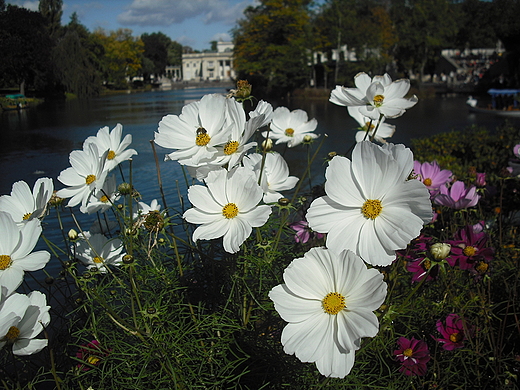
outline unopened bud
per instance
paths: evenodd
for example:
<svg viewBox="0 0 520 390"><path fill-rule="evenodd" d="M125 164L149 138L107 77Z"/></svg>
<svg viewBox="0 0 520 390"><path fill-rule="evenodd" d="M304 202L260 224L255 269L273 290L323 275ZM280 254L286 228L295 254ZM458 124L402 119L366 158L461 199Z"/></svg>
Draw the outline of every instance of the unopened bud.
<svg viewBox="0 0 520 390"><path fill-rule="evenodd" d="M271 151L273 146L273 142L272 139L268 138L264 140L261 145L263 150L263 151L267 152Z"/></svg>
<svg viewBox="0 0 520 390"><path fill-rule="evenodd" d="M286 198L283 197L278 200L278 204L281 206L287 206L290 202L291 201L287 198Z"/></svg>
<svg viewBox="0 0 520 390"><path fill-rule="evenodd" d="M123 182L125 183L121 183L118 187L118 190L121 195L129 195L132 191L132 187L129 183Z"/></svg>
<svg viewBox="0 0 520 390"><path fill-rule="evenodd" d="M70 229L68 233L68 236L69 240L74 241L78 238L78 234L74 229Z"/></svg>
<svg viewBox="0 0 520 390"><path fill-rule="evenodd" d="M430 251L433 257L437 260L443 260L447 257L449 256L451 248L451 244L441 243L435 243L430 247Z"/></svg>

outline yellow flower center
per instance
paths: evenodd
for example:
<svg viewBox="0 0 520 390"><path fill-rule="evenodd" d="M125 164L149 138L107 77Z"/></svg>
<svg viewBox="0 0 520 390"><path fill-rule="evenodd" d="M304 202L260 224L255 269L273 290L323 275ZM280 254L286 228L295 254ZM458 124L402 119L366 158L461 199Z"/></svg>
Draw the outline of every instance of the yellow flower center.
<svg viewBox="0 0 520 390"><path fill-rule="evenodd" d="M228 141L224 147L224 154L229 155L230 155L236 152L239 146L239 142L237 141Z"/></svg>
<svg viewBox="0 0 520 390"><path fill-rule="evenodd" d="M322 301L322 306L325 312L332 315L336 315L337 314L346 307L345 302L345 297L337 292L331 292L325 296L325 297Z"/></svg>
<svg viewBox="0 0 520 390"><path fill-rule="evenodd" d="M237 216L239 211L238 207L233 203L229 203L225 205L222 210L222 213L225 218L229 219L233 218Z"/></svg>
<svg viewBox="0 0 520 390"><path fill-rule="evenodd" d="M425 270L429 270L431 267L431 261L429 259L425 259L422 264L422 266L423 266Z"/></svg>
<svg viewBox="0 0 520 390"><path fill-rule="evenodd" d="M488 270L489 266L487 263L483 262L478 262L480 263L476 266L476 270L481 274L483 274Z"/></svg>
<svg viewBox="0 0 520 390"><path fill-rule="evenodd" d="M462 335L460 333L456 332L457 333L453 333L449 336L449 340L454 343L460 342L462 338Z"/></svg>
<svg viewBox="0 0 520 390"><path fill-rule="evenodd" d="M92 365L96 365L101 359L99 357L95 356L89 356L86 360L86 362Z"/></svg>
<svg viewBox="0 0 520 390"><path fill-rule="evenodd" d="M106 203L109 201L108 197L105 195L103 195L100 199L101 202Z"/></svg>
<svg viewBox="0 0 520 390"><path fill-rule="evenodd" d="M103 258L98 256L97 256L93 258L93 262L99 264L103 262Z"/></svg>
<svg viewBox="0 0 520 390"><path fill-rule="evenodd" d="M285 131L285 135L291 137L293 136L295 131L293 131L295 130L291 128L287 128Z"/></svg>
<svg viewBox="0 0 520 390"><path fill-rule="evenodd" d="M403 355L407 357L411 357L413 354L413 350L410 348L408 348L403 351Z"/></svg>
<svg viewBox="0 0 520 390"><path fill-rule="evenodd" d="M199 127L196 132L196 145L201 146L205 146L210 142L211 138L207 133L206 129L202 127Z"/></svg>
<svg viewBox="0 0 520 390"><path fill-rule="evenodd" d="M10 267L12 260L10 256L8 255L0 255L0 270L4 270Z"/></svg>
<svg viewBox="0 0 520 390"><path fill-rule="evenodd" d="M96 179L96 176L92 174L91 174L87 176L85 180L87 185L89 185L93 183Z"/></svg>
<svg viewBox="0 0 520 390"><path fill-rule="evenodd" d="M432 185L432 181L431 178L425 178L423 182L425 186L430 186Z"/></svg>
<svg viewBox="0 0 520 390"><path fill-rule="evenodd" d="M383 208L380 200L373 200L369 199L364 203L361 209L363 215L368 219L374 219L380 215Z"/></svg>
<svg viewBox="0 0 520 390"><path fill-rule="evenodd" d="M382 95L376 95L373 100L374 104L376 107L380 107L383 103L384 99L384 96Z"/></svg>
<svg viewBox="0 0 520 390"><path fill-rule="evenodd" d="M364 131L371 131L376 127L370 122L366 122L365 126L363 128Z"/></svg>
<svg viewBox="0 0 520 390"><path fill-rule="evenodd" d="M21 219L26 220L27 220L31 217L32 213L28 213L24 214L23 218Z"/></svg>
<svg viewBox="0 0 520 390"><path fill-rule="evenodd" d="M112 150L109 150L108 154L107 155L107 160L112 160L116 157L116 153Z"/></svg>
<svg viewBox="0 0 520 390"><path fill-rule="evenodd" d="M4 338L7 342L11 342L11 343L18 339L19 335L20 335L20 331L17 327L13 326L11 326L8 331Z"/></svg>
<svg viewBox="0 0 520 390"><path fill-rule="evenodd" d="M477 253L477 249L474 247L470 246L466 246L463 251L464 255L468 256L469 257L473 256Z"/></svg>

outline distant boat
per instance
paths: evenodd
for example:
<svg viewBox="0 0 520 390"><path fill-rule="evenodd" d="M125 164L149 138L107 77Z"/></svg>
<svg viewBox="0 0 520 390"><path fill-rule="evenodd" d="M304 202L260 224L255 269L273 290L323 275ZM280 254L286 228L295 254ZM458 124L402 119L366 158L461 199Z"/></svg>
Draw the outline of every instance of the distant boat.
<svg viewBox="0 0 520 390"><path fill-rule="evenodd" d="M0 106L2 110L19 110L24 109L30 107L26 97L22 94L12 94L10 95L5 95L5 97L0 100Z"/></svg>
<svg viewBox="0 0 520 390"><path fill-rule="evenodd" d="M492 103L487 107L481 107L477 106L477 100L470 95L466 102L470 112L490 114L501 117L520 117L520 107L519 103L520 89L491 89L487 91L492 97Z"/></svg>

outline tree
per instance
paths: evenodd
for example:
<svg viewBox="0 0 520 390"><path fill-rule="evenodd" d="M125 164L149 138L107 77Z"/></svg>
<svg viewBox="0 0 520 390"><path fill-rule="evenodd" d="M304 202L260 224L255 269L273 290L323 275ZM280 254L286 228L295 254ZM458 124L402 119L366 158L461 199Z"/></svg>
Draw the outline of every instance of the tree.
<svg viewBox="0 0 520 390"><path fill-rule="evenodd" d="M168 65L168 49L172 42L170 38L161 32L149 34L146 33L141 35L141 39L144 45L143 57L151 61L151 69L147 73L146 71L145 79L147 79L149 73L153 73L156 77L165 73L166 66Z"/></svg>
<svg viewBox="0 0 520 390"><path fill-rule="evenodd" d="M39 11L45 20L48 31L51 38L56 39L58 34L61 27L61 18L63 13L62 9L63 1L61 0L40 0L39 5Z"/></svg>
<svg viewBox="0 0 520 390"><path fill-rule="evenodd" d="M439 57L442 49L453 46L457 32L457 21L459 17L456 7L447 0L395 0L392 6L391 14L397 29L399 39L395 53L396 58L402 70L419 73L421 81L428 64L433 66Z"/></svg>
<svg viewBox="0 0 520 390"><path fill-rule="evenodd" d="M102 86L102 73L101 58L104 53L104 49L100 44L95 42L86 27L79 23L77 13L72 13L70 23L64 27L64 35L59 39L53 52L53 60L56 70L56 75L67 92L73 93L81 98L95 96L99 94Z"/></svg>
<svg viewBox="0 0 520 390"><path fill-rule="evenodd" d="M144 45L141 39L132 37L132 31L128 29L119 29L116 31L112 31L107 35L104 30L98 29L93 34L95 41L103 46L104 50L103 65L105 78L107 82L113 84L117 88L127 88L127 80L137 75L142 66L142 54L144 50Z"/></svg>
<svg viewBox="0 0 520 390"><path fill-rule="evenodd" d="M182 60L183 46L179 43L175 41L171 41L171 42L168 48L168 65L178 66L182 65Z"/></svg>
<svg viewBox="0 0 520 390"><path fill-rule="evenodd" d="M239 20L237 28L233 31L234 41L234 62L235 68L240 78L248 79L257 91L264 86L268 94L279 95L289 92L298 87L304 86L308 77L308 55L310 47L308 39L309 15L308 9L309 1L303 0L261 0L259 5L255 7L249 7L244 11L245 19Z"/></svg>
<svg viewBox="0 0 520 390"><path fill-rule="evenodd" d="M48 73L51 66L49 50L52 46L52 42L46 29L44 20L40 13L16 6L8 5L4 12L0 12L0 52L2 56L0 63L0 80L3 85L19 84L21 93L25 93L25 86L31 86L37 89L42 89L46 86Z"/></svg>

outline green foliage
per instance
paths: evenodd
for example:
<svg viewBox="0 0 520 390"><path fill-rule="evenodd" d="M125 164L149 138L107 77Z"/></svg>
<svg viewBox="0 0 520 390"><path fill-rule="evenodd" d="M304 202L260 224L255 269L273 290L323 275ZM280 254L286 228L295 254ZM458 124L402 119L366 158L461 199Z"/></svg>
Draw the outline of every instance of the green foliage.
<svg viewBox="0 0 520 390"><path fill-rule="evenodd" d="M309 17L307 9L308 1L302 0L293 1L279 0L262 0L259 6L249 7L244 11L245 19L238 21L238 27L233 30L234 42L234 65L239 79L246 79L260 88L264 88L268 94L280 96L296 88L304 85L307 78L307 58Z"/></svg>
<svg viewBox="0 0 520 390"><path fill-rule="evenodd" d="M165 69L168 62L168 49L172 43L171 39L162 33L158 33L146 34L146 33L141 35L141 39L144 44L144 49L143 56L151 61L153 65L151 72L157 76L165 73ZM145 79L147 78L145 74Z"/></svg>

